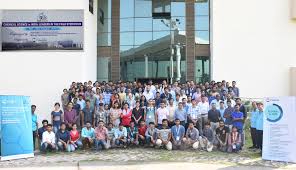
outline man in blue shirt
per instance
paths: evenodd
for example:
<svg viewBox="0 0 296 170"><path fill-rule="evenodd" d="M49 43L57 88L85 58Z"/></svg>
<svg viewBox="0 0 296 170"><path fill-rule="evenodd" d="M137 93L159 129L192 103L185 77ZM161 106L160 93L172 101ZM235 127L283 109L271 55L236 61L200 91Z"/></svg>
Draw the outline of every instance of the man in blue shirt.
<svg viewBox="0 0 296 170"><path fill-rule="evenodd" d="M94 130L91 126L91 123L90 122L86 122L86 127L83 128L81 134L83 146L84 149L91 148L93 143L94 143L95 135Z"/></svg>
<svg viewBox="0 0 296 170"><path fill-rule="evenodd" d="M173 148L174 150L179 149L184 149L183 139L185 135L185 130L184 126L180 125L180 121L179 119L175 119L175 124L171 129L173 145Z"/></svg>
<svg viewBox="0 0 296 170"><path fill-rule="evenodd" d="M179 120L181 125L185 126L187 119L187 113L183 107L182 103L180 102L178 105L178 107L175 111L174 115L174 119L177 120L177 119Z"/></svg>
<svg viewBox="0 0 296 170"><path fill-rule="evenodd" d="M237 127L239 133L242 133L243 129L243 119L244 121L243 113L239 111L240 107L240 105L238 104L235 105L235 110L232 114L231 117L232 115L232 122L233 126Z"/></svg>
<svg viewBox="0 0 296 170"><path fill-rule="evenodd" d="M58 148L60 151L64 151L68 149L68 147L70 140L70 135L69 131L66 130L66 125L63 121L60 126L60 130L58 131L56 135Z"/></svg>
<svg viewBox="0 0 296 170"><path fill-rule="evenodd" d="M36 105L32 105L31 107L32 119L32 124L33 140L33 145L35 151L35 143L37 135L38 125L37 116L35 112L36 108Z"/></svg>
<svg viewBox="0 0 296 170"><path fill-rule="evenodd" d="M263 134L263 107L264 109L263 103L259 102L260 103L257 103L258 110L256 118L256 133L257 139L256 137L257 147L262 151Z"/></svg>

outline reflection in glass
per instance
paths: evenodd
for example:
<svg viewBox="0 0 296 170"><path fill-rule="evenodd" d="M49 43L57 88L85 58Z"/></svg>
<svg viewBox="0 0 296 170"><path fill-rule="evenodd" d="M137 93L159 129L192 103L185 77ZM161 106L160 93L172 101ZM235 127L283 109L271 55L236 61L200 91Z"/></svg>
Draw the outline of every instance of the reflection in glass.
<svg viewBox="0 0 296 170"><path fill-rule="evenodd" d="M196 2L195 5L195 15L209 15L209 0L206 0L206 2L202 1L204 2Z"/></svg>
<svg viewBox="0 0 296 170"><path fill-rule="evenodd" d="M156 40L167 36L170 37L170 31L154 31L153 34L153 40Z"/></svg>
<svg viewBox="0 0 296 170"><path fill-rule="evenodd" d="M135 17L152 17L151 8L152 10L152 1L150 0L135 0Z"/></svg>
<svg viewBox="0 0 296 170"><path fill-rule="evenodd" d="M120 18L125 18L134 17L134 0L120 0Z"/></svg>
<svg viewBox="0 0 296 170"><path fill-rule="evenodd" d="M204 82L202 83L209 81L210 79L210 61L208 56L203 56L201 57L196 57L195 62L195 78L197 82Z"/></svg>
<svg viewBox="0 0 296 170"><path fill-rule="evenodd" d="M152 18L135 18L135 31L152 31Z"/></svg>
<svg viewBox="0 0 296 170"><path fill-rule="evenodd" d="M171 16L186 16L185 8L185 4L184 0L183 2L178 1L180 2L171 2Z"/></svg>
<svg viewBox="0 0 296 170"><path fill-rule="evenodd" d="M143 44L152 40L152 32L135 32L135 45L139 45Z"/></svg>
<svg viewBox="0 0 296 170"><path fill-rule="evenodd" d="M120 35L120 45L134 45L134 32L121 32Z"/></svg>
<svg viewBox="0 0 296 170"><path fill-rule="evenodd" d="M196 43L199 44L209 44L209 38L210 40L209 35L209 31L195 31Z"/></svg>
<svg viewBox="0 0 296 170"><path fill-rule="evenodd" d="M167 26L163 23L167 21L164 19L153 19L153 31L165 31L170 30L170 27Z"/></svg>
<svg viewBox="0 0 296 170"><path fill-rule="evenodd" d="M97 42L98 40L98 46L111 46L111 33L104 33L98 32L98 37Z"/></svg>
<svg viewBox="0 0 296 170"><path fill-rule="evenodd" d="M134 18L127 18L123 19L120 19L120 32L133 31L134 31Z"/></svg>
<svg viewBox="0 0 296 170"><path fill-rule="evenodd" d="M196 16L195 19L195 30L203 30L208 31L209 29L209 16Z"/></svg>

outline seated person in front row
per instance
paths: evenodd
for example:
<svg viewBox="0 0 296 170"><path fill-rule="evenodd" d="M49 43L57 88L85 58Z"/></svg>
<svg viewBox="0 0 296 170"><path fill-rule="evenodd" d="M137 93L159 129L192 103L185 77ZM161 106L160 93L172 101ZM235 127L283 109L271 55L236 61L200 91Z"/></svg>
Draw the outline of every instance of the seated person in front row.
<svg viewBox="0 0 296 170"><path fill-rule="evenodd" d="M127 142L127 131L125 127L124 128L123 124L119 124L119 128L115 130L115 135L114 133L115 139L115 145L119 147L124 146L122 147L126 148Z"/></svg>
<svg viewBox="0 0 296 170"><path fill-rule="evenodd" d="M144 120L140 120L140 124L138 128L138 135L139 145L144 146L146 142L145 137L145 135L147 128L146 124Z"/></svg>
<svg viewBox="0 0 296 170"><path fill-rule="evenodd" d="M44 132L43 132L42 136L41 151L45 152L48 151L55 151L56 149L56 141L54 132L52 132L52 125L50 124L47 125L47 130Z"/></svg>
<svg viewBox="0 0 296 170"><path fill-rule="evenodd" d="M228 147L227 152L238 152L240 150L242 142L241 138L241 134L238 131L237 127L235 126L233 126L232 129L232 131L228 137Z"/></svg>
<svg viewBox="0 0 296 170"><path fill-rule="evenodd" d="M224 121L222 120L219 121L219 126L216 130L216 136L213 143L215 148L216 147L219 150L223 152L226 152L227 148L227 141L229 133L229 128L225 126Z"/></svg>
<svg viewBox="0 0 296 170"><path fill-rule="evenodd" d="M68 147L70 140L70 135L69 131L66 130L66 125L63 121L60 125L60 129L58 131L56 135L58 148L61 151L65 151L69 148Z"/></svg>
<svg viewBox="0 0 296 170"><path fill-rule="evenodd" d="M43 133L47 130L48 120L43 120L42 123L43 126L38 129L38 137L41 145L42 141L42 137Z"/></svg>
<svg viewBox="0 0 296 170"><path fill-rule="evenodd" d="M173 149L175 150L178 149L184 149L184 146L183 139L185 135L185 130L184 126L180 125L180 119L176 118L178 119L175 119L175 125L171 128Z"/></svg>
<svg viewBox="0 0 296 170"><path fill-rule="evenodd" d="M150 122L149 125L149 126L146 131L145 133L146 143L147 145L151 147L155 146L157 138L157 129L155 128L155 124L154 122Z"/></svg>
<svg viewBox="0 0 296 170"><path fill-rule="evenodd" d="M91 148L94 142L95 137L94 130L91 126L91 124L88 120L88 122L86 122L86 127L83 128L81 134L83 146L84 149Z"/></svg>
<svg viewBox="0 0 296 170"><path fill-rule="evenodd" d="M115 128L114 128L112 123L110 123L112 122L108 123L108 128L107 126L108 132L108 137L107 144L109 148L111 148L115 146L115 135L114 137L115 133Z"/></svg>
<svg viewBox="0 0 296 170"><path fill-rule="evenodd" d="M208 121L205 125L203 132L203 134L202 138L200 142L201 149L205 150L209 152L211 152L213 148L213 145L214 135L209 122Z"/></svg>
<svg viewBox="0 0 296 170"><path fill-rule="evenodd" d="M158 138L156 142L156 146L158 147L165 146L167 150L172 150L172 143L170 142L171 138L172 134L171 136L171 131L169 127L168 126L168 121L167 119L163 119L162 122L162 126L158 131Z"/></svg>
<svg viewBox="0 0 296 170"><path fill-rule="evenodd" d="M132 121L131 123L130 121L130 126L127 130L128 138L127 143L128 141L128 145L131 145L129 146L133 145L137 146L139 144L138 137L138 129L139 128L135 127L135 123Z"/></svg>
<svg viewBox="0 0 296 170"><path fill-rule="evenodd" d="M76 150L77 149L82 147L82 142L80 140L80 134L78 130L77 129L77 125L78 124L74 123L72 125L72 130L70 132L70 142L68 146L68 151L72 152Z"/></svg>
<svg viewBox="0 0 296 170"><path fill-rule="evenodd" d="M104 127L104 122L101 120L99 120L98 125L99 126L95 128L95 137L96 135L95 142L96 150L99 151L97 150L102 150L103 148L105 149L109 149L109 146L107 144L108 135L108 131L106 127Z"/></svg>
<svg viewBox="0 0 296 170"><path fill-rule="evenodd" d="M185 138L183 138L184 143L186 148L192 147L193 149L197 149L199 148L199 144L200 138L198 129L194 127L194 122L190 121L188 125L188 129L187 129Z"/></svg>

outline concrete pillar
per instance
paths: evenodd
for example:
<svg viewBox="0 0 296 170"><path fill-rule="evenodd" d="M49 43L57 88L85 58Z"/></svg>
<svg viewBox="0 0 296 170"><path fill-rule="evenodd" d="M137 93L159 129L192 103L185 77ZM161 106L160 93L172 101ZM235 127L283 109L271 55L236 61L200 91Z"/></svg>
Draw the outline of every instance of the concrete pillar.
<svg viewBox="0 0 296 170"><path fill-rule="evenodd" d="M177 44L176 47L176 81L179 81L181 78L181 55L180 48L181 48L180 44Z"/></svg>
<svg viewBox="0 0 296 170"><path fill-rule="evenodd" d="M194 80L195 76L195 70L194 66L195 60L195 0L187 0L185 1L186 3L186 80Z"/></svg>
<svg viewBox="0 0 296 170"><path fill-rule="evenodd" d="M111 39L112 43L111 58L111 80L114 81L118 81L120 78L120 0L112 0L112 4L111 23Z"/></svg>

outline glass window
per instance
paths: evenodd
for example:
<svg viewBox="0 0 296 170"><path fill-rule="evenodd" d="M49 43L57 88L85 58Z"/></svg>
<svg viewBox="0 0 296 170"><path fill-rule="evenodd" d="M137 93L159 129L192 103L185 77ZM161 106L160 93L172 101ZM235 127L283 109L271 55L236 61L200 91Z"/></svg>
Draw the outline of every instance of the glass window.
<svg viewBox="0 0 296 170"><path fill-rule="evenodd" d="M152 32L135 32L135 45L141 45L148 42L151 42L152 38Z"/></svg>
<svg viewBox="0 0 296 170"><path fill-rule="evenodd" d="M135 17L152 17L152 10L151 12L152 6L152 1L150 0L135 0Z"/></svg>
<svg viewBox="0 0 296 170"><path fill-rule="evenodd" d="M171 16L186 16L185 7L185 3L184 1L182 2L171 2Z"/></svg>
<svg viewBox="0 0 296 170"><path fill-rule="evenodd" d="M173 19L172 17L173 25L177 25L175 26L180 30L185 30L186 26L185 22L186 24L186 18L184 17L173 17ZM174 30L174 28L171 29Z"/></svg>
<svg viewBox="0 0 296 170"><path fill-rule="evenodd" d="M209 57L203 56L201 57L196 57L195 60L195 78L197 82L204 82L202 83L210 81L210 62Z"/></svg>
<svg viewBox="0 0 296 170"><path fill-rule="evenodd" d="M170 13L171 11L171 1L169 0L152 0L153 13Z"/></svg>
<svg viewBox="0 0 296 170"><path fill-rule="evenodd" d="M152 31L152 18L135 18L135 31Z"/></svg>
<svg viewBox="0 0 296 170"><path fill-rule="evenodd" d="M133 31L134 31L134 18L127 18L123 19L120 19L120 32Z"/></svg>
<svg viewBox="0 0 296 170"><path fill-rule="evenodd" d="M195 5L195 15L209 15L209 0L202 0L204 1L196 2Z"/></svg>
<svg viewBox="0 0 296 170"><path fill-rule="evenodd" d="M154 31L153 34L153 40L156 40L164 37L168 37L170 39L170 31ZM170 40L168 41L170 42Z"/></svg>
<svg viewBox="0 0 296 170"><path fill-rule="evenodd" d="M111 33L106 33L98 32L98 46L111 46Z"/></svg>
<svg viewBox="0 0 296 170"><path fill-rule="evenodd" d="M209 31L195 31L196 43L199 44L209 44Z"/></svg>
<svg viewBox="0 0 296 170"><path fill-rule="evenodd" d="M111 0L99 0L98 3L98 18L101 17L105 19L107 18L111 18Z"/></svg>
<svg viewBox="0 0 296 170"><path fill-rule="evenodd" d="M153 31L165 31L170 30L170 20L166 19L153 19Z"/></svg>
<svg viewBox="0 0 296 170"><path fill-rule="evenodd" d="M121 32L120 35L120 45L134 45L134 32Z"/></svg>
<svg viewBox="0 0 296 170"><path fill-rule="evenodd" d="M120 18L125 18L134 17L134 0L120 0Z"/></svg>
<svg viewBox="0 0 296 170"><path fill-rule="evenodd" d="M204 30L208 31L209 29L209 17L207 16L196 16L195 19L195 30Z"/></svg>
<svg viewBox="0 0 296 170"><path fill-rule="evenodd" d="M122 55L120 56L123 57L126 55L124 53L125 53L129 50L134 48L134 46L126 45L121 45L120 48L120 52L123 54L125 55Z"/></svg>

